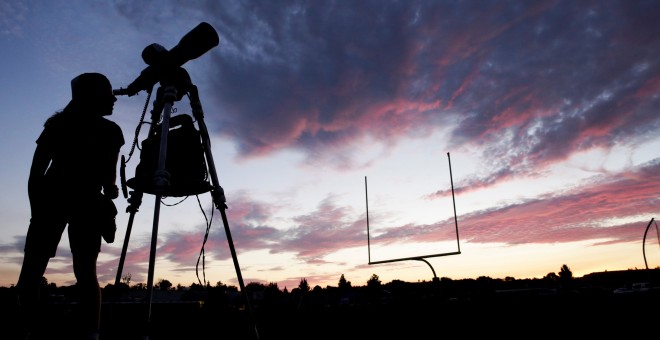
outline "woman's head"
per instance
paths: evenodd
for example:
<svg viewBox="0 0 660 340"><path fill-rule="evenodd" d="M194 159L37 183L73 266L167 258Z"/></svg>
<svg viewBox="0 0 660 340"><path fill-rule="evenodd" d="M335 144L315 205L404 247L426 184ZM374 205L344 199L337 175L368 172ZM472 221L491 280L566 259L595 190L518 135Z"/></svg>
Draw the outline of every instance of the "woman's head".
<svg viewBox="0 0 660 340"><path fill-rule="evenodd" d="M116 98L113 93L112 87L109 80L103 74L97 73L83 73L71 80L72 99L71 103L86 110L91 110L98 113L102 116L111 115Z"/></svg>

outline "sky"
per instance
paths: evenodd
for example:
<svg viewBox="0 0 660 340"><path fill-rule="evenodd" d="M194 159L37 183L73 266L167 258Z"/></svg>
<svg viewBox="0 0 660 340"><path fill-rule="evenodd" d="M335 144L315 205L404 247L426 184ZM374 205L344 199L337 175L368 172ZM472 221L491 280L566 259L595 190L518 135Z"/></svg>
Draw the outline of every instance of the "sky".
<svg viewBox="0 0 660 340"><path fill-rule="evenodd" d="M147 283L152 234L157 236L153 278L187 286L201 282L239 286L238 279L293 289L305 278L310 286L336 286L342 274L355 286L365 285L374 273L384 283L396 280L415 282L443 278L541 278L567 265L576 278L594 272L660 267L660 238L656 223L660 210L660 1L601 1L195 1L8 1L0 2L1 96L0 153L0 287L16 283L30 214L26 184L36 141L47 118L70 101L70 79L84 72L103 72L116 90L130 85L147 65L140 53L154 42L170 50L195 26L206 21L218 33L219 45L182 65L198 88L211 143L214 168L226 197L226 226L208 193L187 197L157 197L145 193L129 234L128 199L119 195L116 242L102 245L97 270L102 287L115 281L125 239L128 243L122 273L131 275L131 283ZM143 110L154 107L146 90L131 96L119 96L111 119L121 126L126 142L120 153L126 160L126 178L133 178L149 125L139 125ZM75 284L66 232L44 276L59 286ZM192 113L186 96L173 105L173 115ZM230 244L235 248L239 270L234 266Z"/></svg>

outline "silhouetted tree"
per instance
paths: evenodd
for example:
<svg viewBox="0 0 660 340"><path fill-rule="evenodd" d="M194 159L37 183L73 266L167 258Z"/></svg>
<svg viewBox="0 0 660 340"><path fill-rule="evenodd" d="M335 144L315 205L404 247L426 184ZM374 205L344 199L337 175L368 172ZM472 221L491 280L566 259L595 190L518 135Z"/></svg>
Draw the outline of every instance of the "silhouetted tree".
<svg viewBox="0 0 660 340"><path fill-rule="evenodd" d="M372 275L367 282L367 287L372 288L379 288L381 285L382 284L380 280L378 275L374 274L372 274Z"/></svg>
<svg viewBox="0 0 660 340"><path fill-rule="evenodd" d="M263 296L263 300L261 308L264 309L271 310L269 311L282 310L279 308L283 308L285 301L284 297L284 293L280 290L276 282L272 282L264 286Z"/></svg>
<svg viewBox="0 0 660 340"><path fill-rule="evenodd" d="M247 291L253 291L251 292L260 291L264 291L266 287L264 284L257 282L249 282L245 287Z"/></svg>
<svg viewBox="0 0 660 340"><path fill-rule="evenodd" d="M194 282L190 284L189 290L194 291L203 291L205 287L198 283L194 283Z"/></svg>
<svg viewBox="0 0 660 340"><path fill-rule="evenodd" d="M307 282L306 278L302 278L300 282L298 287L300 290L302 294L309 292L310 290L309 284Z"/></svg>
<svg viewBox="0 0 660 340"><path fill-rule="evenodd" d="M545 287L552 288L556 288L558 281L559 278L557 274L553 272L550 272L543 277L543 283Z"/></svg>
<svg viewBox="0 0 660 340"><path fill-rule="evenodd" d="M255 302L263 300L265 293L266 286L264 284L257 282L250 282L245 286L245 290L249 295L251 300L255 301Z"/></svg>
<svg viewBox="0 0 660 340"><path fill-rule="evenodd" d="M571 280L573 277L572 271L570 269L565 263L561 268L559 274L559 278L563 281Z"/></svg>
<svg viewBox="0 0 660 340"><path fill-rule="evenodd" d="M350 289L351 287L351 282L346 280L344 274L342 274L339 280L338 284L338 288L341 290Z"/></svg>
<svg viewBox="0 0 660 340"><path fill-rule="evenodd" d="M300 282L298 287L292 290L292 294L293 294L299 297L298 305L298 309L300 309L305 308L306 302L305 303L306 297L310 291L310 288L308 283L306 279L304 277Z"/></svg>
<svg viewBox="0 0 660 340"><path fill-rule="evenodd" d="M168 280L164 279L160 279L153 288L158 289L162 291L168 291L174 285Z"/></svg>
<svg viewBox="0 0 660 340"><path fill-rule="evenodd" d="M266 286L264 291L265 293L266 298L279 298L282 294L283 293L279 290L278 285L276 282L271 282Z"/></svg>
<svg viewBox="0 0 660 340"><path fill-rule="evenodd" d="M572 291L573 285L573 276L572 272L569 267L565 264L561 267L559 274L558 281L559 279L560 289L564 292L568 292Z"/></svg>
<svg viewBox="0 0 660 340"><path fill-rule="evenodd" d="M46 289L48 288L49 284L49 283L46 277L44 276L43 275L41 282L41 289L45 290Z"/></svg>
<svg viewBox="0 0 660 340"><path fill-rule="evenodd" d="M475 287L471 290L474 297L482 298L490 296L496 290L494 289L495 281L491 277L485 276L479 276L475 282Z"/></svg>
<svg viewBox="0 0 660 340"><path fill-rule="evenodd" d="M366 287L366 294L365 296L368 302L373 303L377 302L381 297L383 293L382 284L377 274L372 274L370 278L368 279Z"/></svg>
<svg viewBox="0 0 660 340"><path fill-rule="evenodd" d="M125 273L127 274L123 274L121 278L121 282L125 284L130 287L131 277L132 277L130 273Z"/></svg>

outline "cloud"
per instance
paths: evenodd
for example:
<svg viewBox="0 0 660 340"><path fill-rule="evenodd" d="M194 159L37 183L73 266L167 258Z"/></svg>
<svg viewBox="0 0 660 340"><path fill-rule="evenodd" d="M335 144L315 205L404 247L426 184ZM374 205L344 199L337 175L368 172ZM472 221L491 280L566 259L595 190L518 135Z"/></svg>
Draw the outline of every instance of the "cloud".
<svg viewBox="0 0 660 340"><path fill-rule="evenodd" d="M207 76L214 102L224 113L207 117L213 133L234 141L239 159L263 158L285 149L296 150L307 157L301 162L346 170L363 166L350 149L368 139L390 148L405 139L420 138L445 127L448 121L459 121L452 134L452 147L485 147L482 157L492 173L500 175L500 179L491 176L491 183L519 176L532 176L575 152L638 141L659 126L657 96L649 95L658 89L660 26L649 14L659 7L658 3L617 1L602 3L552 1L526 3L474 2L446 3L419 1L301 2L238 1L185 10L192 16L209 21L219 33L221 44L211 55ZM129 2L118 6L127 17L134 15L126 8L142 8L141 2ZM160 13L169 13L176 3L163 2ZM132 18L136 25L145 18ZM163 18L152 18L158 24Z"/></svg>
<svg viewBox="0 0 660 340"><path fill-rule="evenodd" d="M656 211L658 202L657 193L660 189L658 173L660 166L660 158L636 169L610 177L604 177L562 193L558 193L520 203L473 213L462 218L461 233L465 241L483 243L496 242L510 244L537 243L558 243L588 240L608 239L612 242L628 242L639 241L641 224L646 223L648 218ZM642 222L610 222L631 220L638 221Z"/></svg>
<svg viewBox="0 0 660 340"><path fill-rule="evenodd" d="M660 189L660 158L635 169L589 181L576 188L517 203L474 212L458 217L461 243L548 244L593 240L593 246L624 242L638 242L649 217L656 211ZM330 255L346 249L365 246L364 216L349 206L339 205L336 197L328 196L314 210L294 216L285 231L274 226L280 212L277 206L252 200L248 194L236 196L231 210L233 244L243 252L265 250L271 253L290 253L300 262L310 264L328 264ZM383 244L409 244L456 240L453 218L424 225L405 224L388 230L371 240ZM157 253L180 268L190 270L200 254L203 236L194 229L167 233L160 236ZM132 282L145 282L151 244L137 240L137 246L131 246L126 256L123 274L132 274ZM224 232L216 216L207 244L208 254L215 262L231 258ZM100 281L115 281L119 249L104 247L103 252L110 256L110 260L99 260L98 269ZM70 255L65 246L61 245L52 263L70 264ZM2 245L6 253L13 253L23 245L23 238L16 238L15 243ZM69 267L52 265L48 268L51 274L71 272ZM301 278L289 278L287 285L297 282ZM19 263L21 258L17 256L12 262Z"/></svg>
<svg viewBox="0 0 660 340"><path fill-rule="evenodd" d="M304 156L301 164L344 171L366 167L376 159L362 160L355 147L368 141L382 147L381 157L405 141L424 138L450 127L449 149L478 152L479 172L465 175L455 188L459 195L516 179L539 178L553 166L587 151L632 147L655 138L660 127L660 59L660 24L654 14L660 11L657 1L617 1L601 2L539 1L534 2L344 1L226 1L186 7L177 2L116 1L114 5L139 32L159 32L149 40L160 42L182 36L194 21L209 21L220 34L220 46L195 63L204 64L205 106L217 107L223 113L206 116L211 133L234 143L240 161L269 157L279 152L292 150ZM641 237L637 225L657 208L658 159L645 164L628 166L619 173L605 174L574 189L459 216L461 240L476 243L534 244L591 240L596 244L636 241ZM303 211L283 222L273 218L283 214L285 207L256 200L247 193L234 198L229 212L234 243L244 251L265 249L274 254L289 253L306 263L325 263L330 254L346 248L365 246L364 215L330 195L310 211ZM158 252L174 263L189 265L198 258L203 239L199 229L162 234ZM377 237L383 242L430 242L453 239L453 221L447 220L421 225L402 225ZM208 257L229 259L224 231L216 214L207 240ZM124 272L138 273L149 257L148 244L130 249ZM100 276L113 277L113 261L98 264ZM429 198L452 194L447 190L429 194ZM19 240L1 249L21 249ZM13 27L18 17L2 25L3 30Z"/></svg>
<svg viewBox="0 0 660 340"><path fill-rule="evenodd" d="M579 187L518 203L495 207L458 217L460 241L472 243L535 244L548 244L594 240L594 245L610 243L639 241L643 227L658 206L657 194L660 190L660 158L636 169L585 183ZM365 246L366 240L364 216L349 206L337 205L335 197L327 197L312 211L291 218L291 224L284 232L272 225L278 214L276 207L262 203L253 203L248 196L243 196L233 203L232 233L235 244L243 252L265 249L271 253L292 253L299 261L309 264L327 263L328 256L341 250ZM385 231L376 237L372 236L372 242L383 244L429 243L455 240L454 220L453 218L425 225L406 224ZM187 231L166 234L157 252L164 255L172 262L189 266L200 251L201 239L198 232ZM225 232L217 229L211 233L210 242L215 242L215 246L209 246L216 260L227 260L231 255L226 248ZM135 258L147 258L148 245L141 250L135 250L141 255L131 254Z"/></svg>

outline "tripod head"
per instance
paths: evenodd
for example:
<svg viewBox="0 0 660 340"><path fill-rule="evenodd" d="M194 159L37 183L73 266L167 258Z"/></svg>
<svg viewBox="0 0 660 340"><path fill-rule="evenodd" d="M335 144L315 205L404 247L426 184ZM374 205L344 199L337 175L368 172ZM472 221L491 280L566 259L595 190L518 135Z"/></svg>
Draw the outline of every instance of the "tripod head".
<svg viewBox="0 0 660 340"><path fill-rule="evenodd" d="M132 96L143 90L150 91L157 82L165 83L177 85L177 77L181 77L181 66L188 61L199 57L211 49L219 44L219 38L217 33L211 25L205 22L202 22L182 37L179 43L170 50L156 43L146 46L142 53L142 58L148 66L139 75L127 88L121 88L113 91L114 95L125 95ZM189 76L185 72L185 77L190 80Z"/></svg>
<svg viewBox="0 0 660 340"><path fill-rule="evenodd" d="M160 87L157 92L157 98L154 105L159 106L163 105L164 88L165 89L172 86L176 89L176 94L174 98L170 98L174 101L180 101L186 93L188 93L193 85L192 81L188 73L184 68L179 66L180 67L168 67L167 72L164 72L160 78ZM155 108L155 113L162 110L159 108Z"/></svg>

